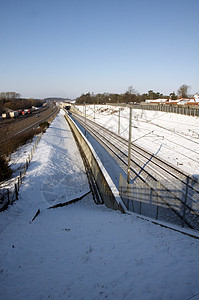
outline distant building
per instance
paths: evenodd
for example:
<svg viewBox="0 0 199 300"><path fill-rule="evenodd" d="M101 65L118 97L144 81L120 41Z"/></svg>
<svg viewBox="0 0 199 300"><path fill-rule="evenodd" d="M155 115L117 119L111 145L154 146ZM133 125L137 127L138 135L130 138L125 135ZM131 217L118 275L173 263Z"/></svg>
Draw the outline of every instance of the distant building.
<svg viewBox="0 0 199 300"><path fill-rule="evenodd" d="M171 104L176 105L176 104L179 105L199 105L199 95L195 93L194 98L181 98L176 100L168 99L149 99L145 100L145 103L156 104L166 104L173 105Z"/></svg>
<svg viewBox="0 0 199 300"><path fill-rule="evenodd" d="M180 105L198 105L199 103L199 95L195 94L194 97L195 98L182 98L177 100L179 100L177 104Z"/></svg>
<svg viewBox="0 0 199 300"><path fill-rule="evenodd" d="M155 103L155 104L168 102L170 100L168 99L163 99L159 98L161 99L149 99L145 100L145 103Z"/></svg>
<svg viewBox="0 0 199 300"><path fill-rule="evenodd" d="M194 96L195 102L199 103L199 94L195 94Z"/></svg>

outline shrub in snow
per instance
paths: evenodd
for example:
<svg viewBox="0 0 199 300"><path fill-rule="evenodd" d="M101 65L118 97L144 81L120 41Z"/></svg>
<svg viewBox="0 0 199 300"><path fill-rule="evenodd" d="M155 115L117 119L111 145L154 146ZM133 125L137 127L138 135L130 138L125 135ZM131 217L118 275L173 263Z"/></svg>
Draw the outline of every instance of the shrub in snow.
<svg viewBox="0 0 199 300"><path fill-rule="evenodd" d="M8 164L8 163L5 157L1 156L0 157L0 181L6 180L6 179L10 178L11 174L12 176L12 171Z"/></svg>

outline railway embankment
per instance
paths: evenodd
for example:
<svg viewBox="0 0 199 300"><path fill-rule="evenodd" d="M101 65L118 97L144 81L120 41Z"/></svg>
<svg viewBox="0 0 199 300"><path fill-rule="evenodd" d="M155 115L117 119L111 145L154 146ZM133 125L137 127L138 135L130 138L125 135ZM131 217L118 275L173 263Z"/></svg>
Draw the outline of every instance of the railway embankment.
<svg viewBox="0 0 199 300"><path fill-rule="evenodd" d="M42 118L37 122L41 124L41 128L39 131L35 131L30 128L33 124L26 128L26 127L18 134L14 135L14 142L12 142L12 139L8 139L6 143L0 147L1 153L7 153L14 151L18 147L20 143L27 141L27 139L33 137L36 133L37 135L33 144L28 154L26 158L23 165L22 163L17 170L9 180L0 182L0 211L6 210L9 205L18 200L18 195L20 187L23 181L23 178L25 175L34 153L42 135L45 131L49 124L48 122L52 122L52 121L56 116L60 110L58 108L48 111L48 114L42 114ZM0 167L0 173L1 171L1 165ZM11 172L10 176L13 173Z"/></svg>
<svg viewBox="0 0 199 300"><path fill-rule="evenodd" d="M58 112L58 107L49 107L40 110L39 113L34 113L27 117L8 120L0 123L0 155L8 155L15 151L18 146L27 142L27 140L31 138L36 134L37 134L44 129L38 126L42 123L50 121Z"/></svg>
<svg viewBox="0 0 199 300"><path fill-rule="evenodd" d="M76 125L73 121L68 114L65 115L66 119L70 127L75 138L78 142L88 161L93 175L95 179L98 188L102 199L106 206L110 208L116 210L120 210L123 214L126 210L125 206L119 195L119 192L103 165L101 161L94 150L91 144L85 138L83 134Z"/></svg>

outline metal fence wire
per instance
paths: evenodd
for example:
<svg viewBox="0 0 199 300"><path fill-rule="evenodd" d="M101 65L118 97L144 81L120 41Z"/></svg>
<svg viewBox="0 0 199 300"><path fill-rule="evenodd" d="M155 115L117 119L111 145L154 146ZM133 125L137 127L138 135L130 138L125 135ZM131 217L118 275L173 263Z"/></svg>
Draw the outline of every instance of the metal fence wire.
<svg viewBox="0 0 199 300"><path fill-rule="evenodd" d="M156 105L145 104L143 105L136 105L135 107L136 109L149 110L159 111L173 113L185 115L190 116L194 116L199 117L199 108L197 107L182 106L172 105L166 105L162 104Z"/></svg>
<svg viewBox="0 0 199 300"><path fill-rule="evenodd" d="M38 135L36 140L32 148L31 149L30 153L27 158L25 164L24 163L21 167L20 175L8 181L9 188L6 187L6 183L1 185L0 202L0 212L6 209L7 209L8 205L12 204L17 200L18 200L19 189L21 184L22 184L22 180L25 175L29 165L32 159L33 155L40 140L42 135L42 133L39 135Z"/></svg>
<svg viewBox="0 0 199 300"><path fill-rule="evenodd" d="M144 216L171 223L184 227L188 227L199 231L199 202L193 197L192 201L188 200L186 196L188 193L188 189L186 194L183 190L178 190L178 198L174 197L165 190L160 182L157 182L152 188L146 183L128 183L126 179L120 174L119 187L119 192L122 199L128 210ZM187 189L188 187L188 181L187 183Z"/></svg>
<svg viewBox="0 0 199 300"><path fill-rule="evenodd" d="M12 204L17 200L18 200L19 189L22 183L22 180L25 175L34 153L41 138L43 134L43 132L41 132L37 137L34 144L31 149L30 153L27 158L25 163L21 166L21 170L19 175L12 179L8 180L8 182L2 183L0 186L0 212L6 210L8 206ZM49 122L53 122L51 121L56 117L57 113L56 114L52 116L49 120Z"/></svg>
<svg viewBox="0 0 199 300"><path fill-rule="evenodd" d="M192 107L190 106L185 105L185 106L174 105L164 104L146 104L148 103L140 104L134 104L128 103L130 104L115 103L111 103L111 105L118 106L125 106L123 107L129 106L133 108L134 109L149 110L156 111L160 111L164 112L180 114L190 116L199 117L199 107L197 106ZM110 103L107 104L110 105Z"/></svg>

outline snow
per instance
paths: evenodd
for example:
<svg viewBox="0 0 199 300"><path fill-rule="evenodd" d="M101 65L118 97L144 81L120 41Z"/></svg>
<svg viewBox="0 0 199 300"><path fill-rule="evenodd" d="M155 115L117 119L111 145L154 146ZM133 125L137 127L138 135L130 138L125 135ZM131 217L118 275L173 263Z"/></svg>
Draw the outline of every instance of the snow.
<svg viewBox="0 0 199 300"><path fill-rule="evenodd" d="M118 299L185 299L199 299L199 240L153 224L140 219L134 215L122 214L118 211L113 211L102 205L95 205L91 193L78 202L60 208L48 209L52 205L65 202L81 196L89 191L89 187L83 164L79 153L69 128L61 111L41 139L29 167L20 190L19 199L5 211L0 213L0 281L1 299ZM41 213L32 221L39 208Z"/></svg>
<svg viewBox="0 0 199 300"><path fill-rule="evenodd" d="M190 116L158 111L153 111L137 109L132 109L132 142L137 144L168 161L187 173L198 177L199 171L199 118ZM118 133L119 113L119 107L120 109L120 134L128 140L129 116L129 108L125 107L101 105L86 105L86 113L87 117L94 118L96 122L113 131ZM85 113L84 106L76 106L76 108L84 114Z"/></svg>

